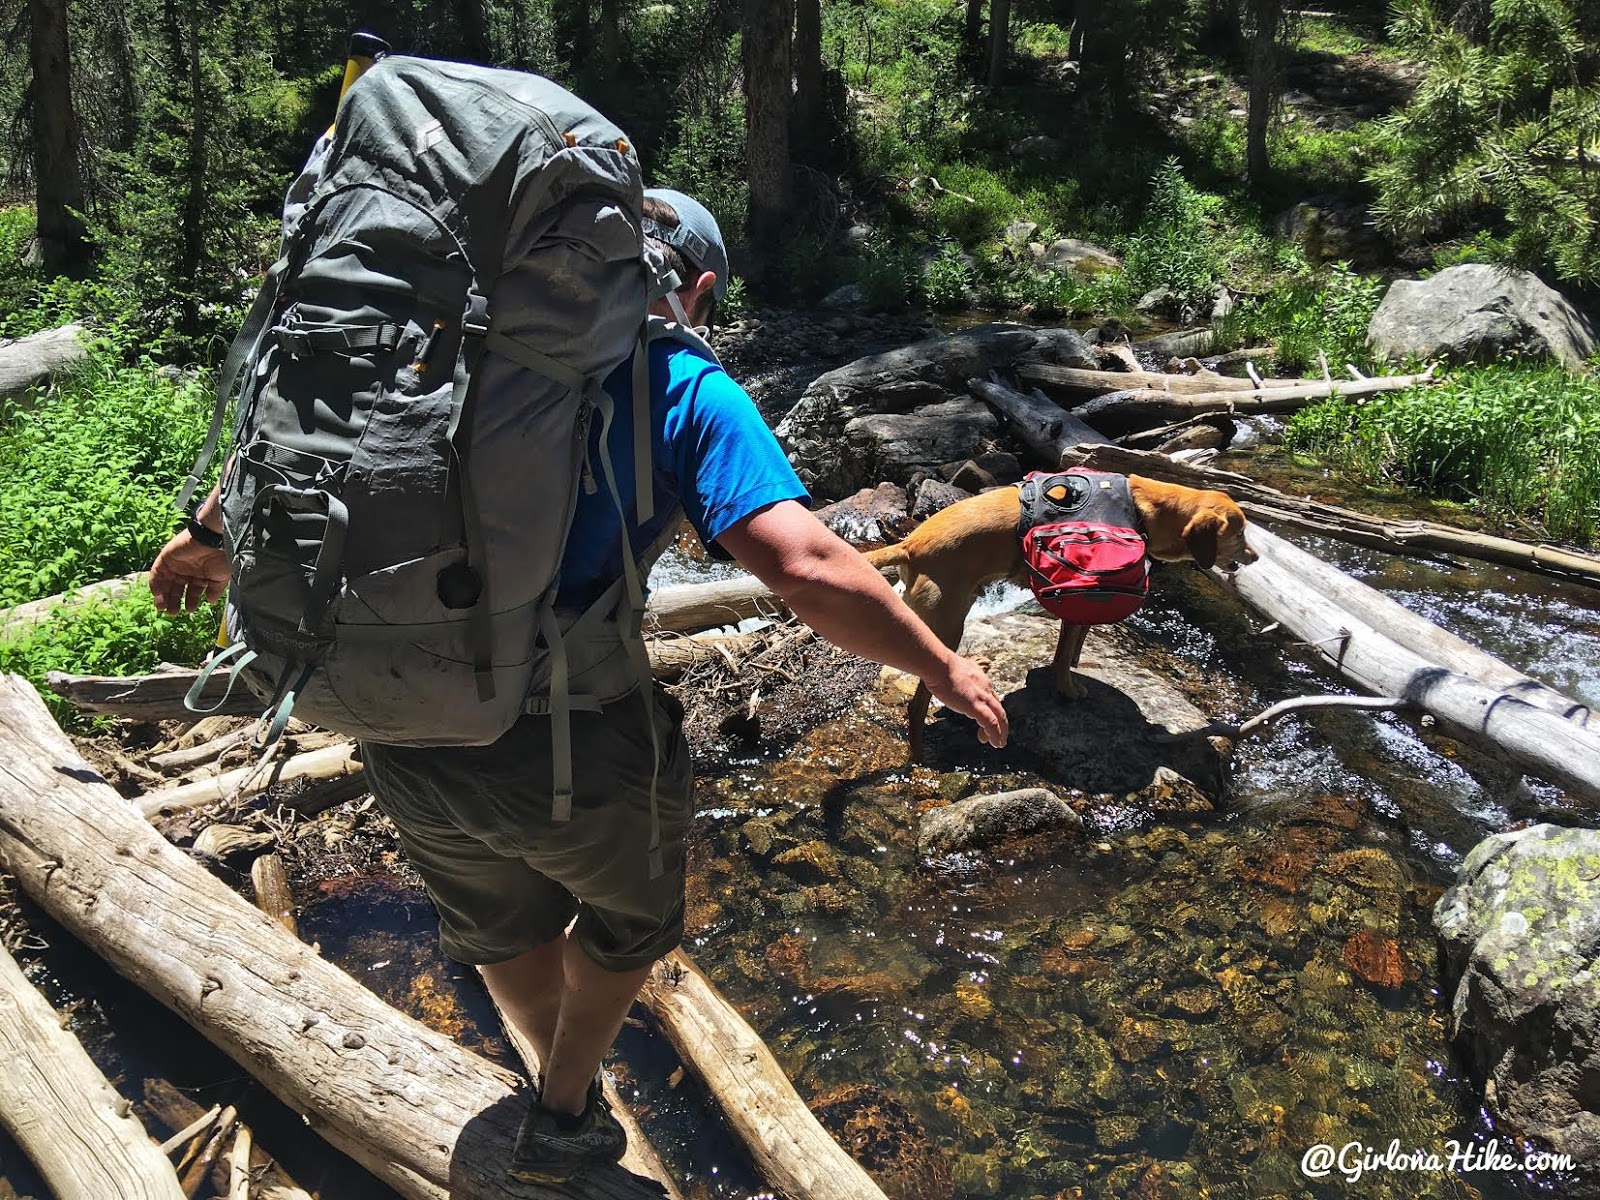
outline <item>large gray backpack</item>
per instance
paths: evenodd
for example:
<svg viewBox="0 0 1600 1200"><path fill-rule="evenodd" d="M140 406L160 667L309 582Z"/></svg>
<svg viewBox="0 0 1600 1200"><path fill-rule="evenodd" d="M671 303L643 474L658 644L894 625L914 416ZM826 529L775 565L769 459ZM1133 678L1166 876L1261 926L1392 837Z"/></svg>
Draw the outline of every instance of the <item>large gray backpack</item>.
<svg viewBox="0 0 1600 1200"><path fill-rule="evenodd" d="M640 166L624 134L584 102L547 80L521 73L391 55L375 64L348 92L329 140L288 194L283 249L223 369L208 446L178 504L185 507L215 447L239 377L234 450L221 484L225 537L232 564L226 619L231 646L217 657L267 701L271 740L294 714L350 736L393 745L471 745L492 743L526 711L548 711L555 720L558 816L570 801L567 712L595 702L572 694L566 647L571 624L552 608L578 488L598 488L586 456L592 421L609 426L612 408L600 382L635 350L635 462L638 522L651 519L646 308L675 284L642 249ZM642 599L636 563L624 553L625 574L586 625L605 624L634 681L649 670L637 631ZM610 459L601 453L602 481L622 509Z"/></svg>

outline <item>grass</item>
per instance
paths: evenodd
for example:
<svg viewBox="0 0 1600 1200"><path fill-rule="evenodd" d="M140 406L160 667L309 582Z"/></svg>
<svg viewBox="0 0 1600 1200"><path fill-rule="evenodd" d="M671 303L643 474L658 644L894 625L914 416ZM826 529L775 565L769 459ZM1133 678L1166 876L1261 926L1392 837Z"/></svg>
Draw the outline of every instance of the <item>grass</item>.
<svg viewBox="0 0 1600 1200"><path fill-rule="evenodd" d="M1555 538L1592 546L1600 535L1600 379L1570 374L1558 367L1509 363L1459 370L1438 386L1377 395L1359 407L1337 399L1306 409L1290 420L1285 441L1290 448L1312 454L1370 480L1394 482L1445 498L1472 502L1489 517L1508 524L1527 517L1538 521Z"/></svg>

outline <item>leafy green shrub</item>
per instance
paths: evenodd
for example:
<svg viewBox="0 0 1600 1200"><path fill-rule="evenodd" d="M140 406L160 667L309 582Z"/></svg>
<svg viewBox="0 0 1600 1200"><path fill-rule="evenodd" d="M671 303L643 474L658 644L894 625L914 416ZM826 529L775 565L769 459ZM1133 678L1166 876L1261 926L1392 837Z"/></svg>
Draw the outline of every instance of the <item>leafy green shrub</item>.
<svg viewBox="0 0 1600 1200"><path fill-rule="evenodd" d="M1557 367L1497 366L1463 369L1437 386L1380 394L1358 407L1336 398L1298 413L1289 423L1285 443L1371 478L1385 478L1452 499L1475 500L1487 514L1499 518L1537 516L1553 536L1590 544L1600 532L1600 380L1570 374Z"/></svg>
<svg viewBox="0 0 1600 1200"><path fill-rule="evenodd" d="M158 376L149 362L124 368L102 351L80 372L62 382L29 411L16 404L0 415L0 606L7 606L148 567L175 525L171 499L197 453L210 412L207 391L200 379L178 384Z"/></svg>
<svg viewBox="0 0 1600 1200"><path fill-rule="evenodd" d="M968 305L973 282L973 273L958 246L945 244L923 272L923 285L929 304L936 309L951 311Z"/></svg>
<svg viewBox="0 0 1600 1200"><path fill-rule="evenodd" d="M193 613L168 618L156 610L147 588L141 587L119 599L92 601L77 605L8 636L0 636L0 672L20 673L39 687L56 718L69 730L81 731L90 727L91 721L66 702L55 697L43 685L48 671L120 675L150 672L162 662L198 664L216 637L219 621L218 608L205 606Z"/></svg>
<svg viewBox="0 0 1600 1200"><path fill-rule="evenodd" d="M1166 288L1178 306L1208 307L1224 266L1210 218L1221 201L1196 190L1185 178L1177 158L1168 158L1153 176L1140 228L1124 244L1126 270L1133 285L1146 289Z"/></svg>
<svg viewBox="0 0 1600 1200"><path fill-rule="evenodd" d="M870 307L891 312L905 307L917 298L919 285L918 273L919 267L914 248L901 242L875 238L866 248L858 269L857 282L864 292Z"/></svg>
<svg viewBox="0 0 1600 1200"><path fill-rule="evenodd" d="M1368 364L1371 358L1365 341L1371 317L1383 295L1385 285L1380 278L1359 275L1346 264L1334 264L1324 277L1304 275L1255 300L1244 303L1223 334L1244 341L1270 341L1276 345L1276 358L1281 366L1294 372L1319 364L1318 353L1324 353L1332 369L1341 369L1344 363Z"/></svg>

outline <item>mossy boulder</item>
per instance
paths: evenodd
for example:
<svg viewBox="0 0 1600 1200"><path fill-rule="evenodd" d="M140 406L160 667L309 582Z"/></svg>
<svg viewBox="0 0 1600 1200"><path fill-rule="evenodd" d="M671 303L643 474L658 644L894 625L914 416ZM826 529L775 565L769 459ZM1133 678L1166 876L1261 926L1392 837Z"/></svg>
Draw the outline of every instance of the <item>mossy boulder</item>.
<svg viewBox="0 0 1600 1200"><path fill-rule="evenodd" d="M1459 870L1457 883L1440 899L1433 915L1454 990L1451 1011L1452 1032L1486 1082L1486 1094L1513 1132L1536 1139L1582 1164L1600 1163L1600 844L1600 830L1537 826L1488 838L1473 850ZM1600 1196L1600 1178L1571 1195Z"/></svg>

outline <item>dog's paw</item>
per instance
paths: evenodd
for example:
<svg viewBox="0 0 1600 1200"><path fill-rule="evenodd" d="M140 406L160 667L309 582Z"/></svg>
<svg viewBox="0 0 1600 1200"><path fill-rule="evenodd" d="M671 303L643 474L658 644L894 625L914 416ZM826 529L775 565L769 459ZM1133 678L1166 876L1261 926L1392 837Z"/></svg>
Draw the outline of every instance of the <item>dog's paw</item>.
<svg viewBox="0 0 1600 1200"><path fill-rule="evenodd" d="M1069 701L1082 701L1088 697L1088 689L1082 678L1075 674L1069 674L1066 678L1057 680L1058 691L1062 699Z"/></svg>

